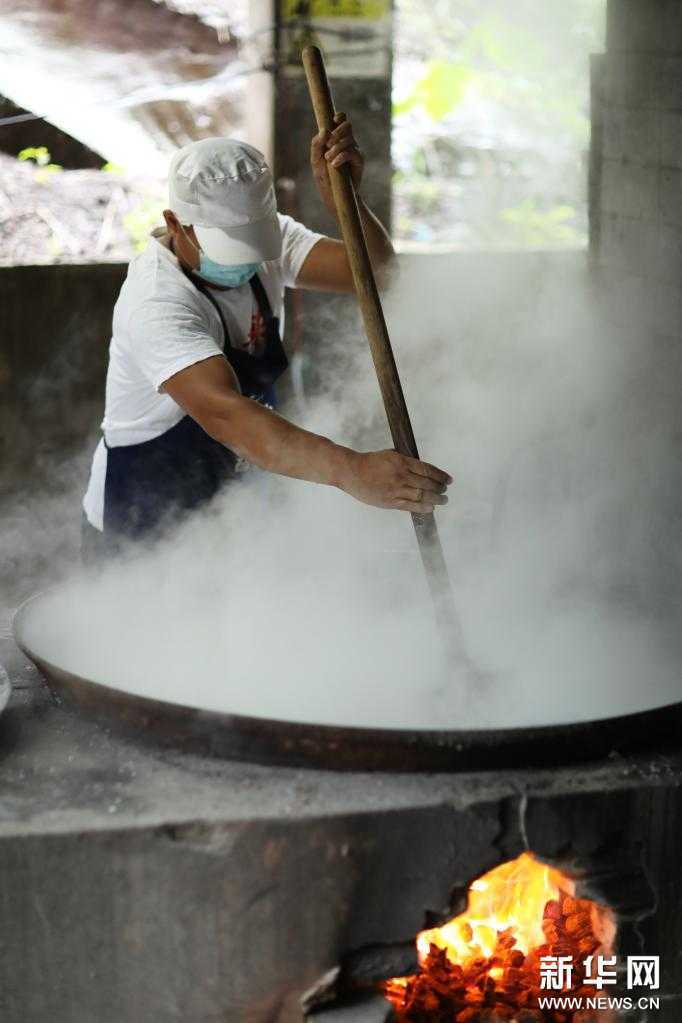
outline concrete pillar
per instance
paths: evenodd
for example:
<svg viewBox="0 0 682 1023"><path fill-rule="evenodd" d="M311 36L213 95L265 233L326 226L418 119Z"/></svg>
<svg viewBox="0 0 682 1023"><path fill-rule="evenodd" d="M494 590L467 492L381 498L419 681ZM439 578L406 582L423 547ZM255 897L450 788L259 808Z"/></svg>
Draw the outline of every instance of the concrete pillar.
<svg viewBox="0 0 682 1023"><path fill-rule="evenodd" d="M679 341L682 331L682 88L682 7L677 0L655 0L645 4L627 0L608 0L606 68L602 120L593 134L593 159L601 159L599 209L599 261L612 291L613 319L625 328L644 329L648 334Z"/></svg>
<svg viewBox="0 0 682 1023"><path fill-rule="evenodd" d="M277 61L274 82L274 165L280 208L312 228L338 238L339 230L319 199L309 167L309 145L316 128L300 58L301 48L312 42L322 47L337 108L350 116L366 159L362 193L371 208L390 229L391 199L391 76L392 10L391 0L275 0ZM287 340L294 357L292 372L281 392L286 401L288 384L300 401L323 385L331 359L327 357L331 340L351 337L365 345L354 298L306 293L291 293L287 305Z"/></svg>
<svg viewBox="0 0 682 1023"><path fill-rule="evenodd" d="M310 138L316 128L300 60L300 50L308 43L315 43L323 49L337 107L351 116L367 161L363 192L369 204L387 225L390 219L391 163L391 0L278 0L277 23L278 60L276 73L274 162L277 177L291 179L295 186L295 202L301 219L312 227L327 231L333 227L318 198L310 174L308 158Z"/></svg>
<svg viewBox="0 0 682 1023"><path fill-rule="evenodd" d="M248 7L248 38L243 45L243 56L246 64L253 69L258 67L262 70L250 73L245 90L246 109L244 119L247 126L246 139L262 151L272 168L274 160L274 121L276 42L276 0L250 0Z"/></svg>
<svg viewBox="0 0 682 1023"><path fill-rule="evenodd" d="M592 54L590 58L590 92L591 138L588 173L589 248L591 260L598 258L601 233L601 193L603 150L603 123L605 64L604 54Z"/></svg>

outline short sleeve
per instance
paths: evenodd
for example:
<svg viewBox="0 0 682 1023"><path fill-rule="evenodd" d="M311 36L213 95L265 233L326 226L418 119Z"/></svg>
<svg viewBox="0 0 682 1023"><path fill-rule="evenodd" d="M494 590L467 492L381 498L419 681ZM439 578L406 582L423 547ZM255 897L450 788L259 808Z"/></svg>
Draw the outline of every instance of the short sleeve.
<svg viewBox="0 0 682 1023"><path fill-rule="evenodd" d="M222 349L211 333L209 324L200 311L178 297L170 299L150 298L142 302L131 317L128 334L130 339L132 357L141 372L157 391L170 377L196 363L223 353Z"/></svg>
<svg viewBox="0 0 682 1023"><path fill-rule="evenodd" d="M282 233L282 252L280 258L283 286L294 288L301 268L312 247L325 236L311 230L301 223L286 215L278 214Z"/></svg>

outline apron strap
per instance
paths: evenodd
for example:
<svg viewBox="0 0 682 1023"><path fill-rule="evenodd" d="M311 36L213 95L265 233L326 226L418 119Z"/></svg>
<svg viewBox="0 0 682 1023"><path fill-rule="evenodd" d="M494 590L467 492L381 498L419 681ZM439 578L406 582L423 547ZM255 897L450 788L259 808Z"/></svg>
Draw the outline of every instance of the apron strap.
<svg viewBox="0 0 682 1023"><path fill-rule="evenodd" d="M252 292L255 298L260 313L266 325L276 319L273 315L271 305L265 288L257 273L249 281Z"/></svg>
<svg viewBox="0 0 682 1023"><path fill-rule="evenodd" d="M197 277L190 272L182 268L185 275L198 291L208 299L217 313L219 317L223 332L223 346L225 351L232 346L229 333L223 313L218 303L211 294L209 288Z"/></svg>
<svg viewBox="0 0 682 1023"><path fill-rule="evenodd" d="M280 337L278 317L274 317L264 286L256 274L249 282L265 327L265 347L261 356L257 357L246 351L235 347L231 343L223 313L214 296L210 294L203 282L190 278L195 285L210 301L218 313L223 329L225 355L235 371L243 393L248 396L275 407L276 397L273 385L288 366L288 359Z"/></svg>

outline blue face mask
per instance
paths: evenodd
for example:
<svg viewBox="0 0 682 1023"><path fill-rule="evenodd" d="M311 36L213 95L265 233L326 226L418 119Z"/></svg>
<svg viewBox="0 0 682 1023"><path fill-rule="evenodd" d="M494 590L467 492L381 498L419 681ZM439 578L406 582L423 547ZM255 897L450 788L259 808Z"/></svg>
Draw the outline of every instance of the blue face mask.
<svg viewBox="0 0 682 1023"><path fill-rule="evenodd" d="M237 287L249 281L256 273L261 263L252 263L230 266L220 264L212 260L200 251L200 260L198 272L201 277L208 282L223 287Z"/></svg>
<svg viewBox="0 0 682 1023"><path fill-rule="evenodd" d="M261 263L252 263L236 265L223 265L212 260L190 240L184 228L183 232L188 240L199 253L199 263L198 274L206 281L221 287L238 287L247 282L253 277L260 267Z"/></svg>

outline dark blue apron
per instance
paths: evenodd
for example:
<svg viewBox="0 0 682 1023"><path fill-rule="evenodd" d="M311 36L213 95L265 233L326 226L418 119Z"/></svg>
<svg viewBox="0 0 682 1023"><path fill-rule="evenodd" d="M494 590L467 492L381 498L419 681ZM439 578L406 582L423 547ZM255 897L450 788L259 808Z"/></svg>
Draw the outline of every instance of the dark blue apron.
<svg viewBox="0 0 682 1023"><path fill-rule="evenodd" d="M210 501L226 482L236 478L237 455L209 436L197 422L187 415L161 436L144 443L107 448L103 524L106 541L149 539L193 510ZM225 355L235 371L243 395L275 407L274 384L288 366L288 360L281 342L278 319L273 314L265 288L257 275L251 279L250 285L265 326L265 342L262 354L258 357L232 346L222 311L206 284L187 272L188 278L212 304L218 313L223 329Z"/></svg>

